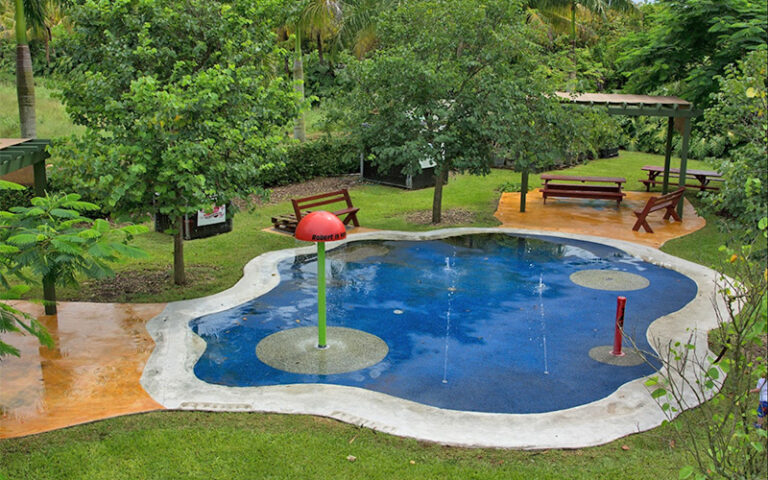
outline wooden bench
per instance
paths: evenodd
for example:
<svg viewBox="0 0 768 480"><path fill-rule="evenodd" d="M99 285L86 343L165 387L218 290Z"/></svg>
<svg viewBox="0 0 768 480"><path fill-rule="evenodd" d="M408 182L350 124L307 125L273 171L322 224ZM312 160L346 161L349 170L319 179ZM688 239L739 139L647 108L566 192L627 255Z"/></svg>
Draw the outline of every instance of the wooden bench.
<svg viewBox="0 0 768 480"><path fill-rule="evenodd" d="M677 221L682 221L676 210L677 205L681 200L686 189L680 187L678 190L658 197L651 197L646 204L643 210L633 212L638 218L632 230L637 232L642 226L649 234L654 232L647 222L646 218L648 214L657 211L662 210L666 211L663 218L667 220L671 217Z"/></svg>
<svg viewBox="0 0 768 480"><path fill-rule="evenodd" d="M711 182L723 182L722 176L719 172L702 170L691 169L686 172L687 179L694 178L698 181L698 184L692 184L686 183L685 187L696 188L702 191L709 190L718 191L719 187L712 185ZM663 185L663 176L664 168L660 166L650 165L646 165L640 169L648 172L648 178L638 180L646 186L646 191L650 191L650 186ZM677 181L674 183L670 182L670 185L679 186L679 168L670 168L669 179Z"/></svg>
<svg viewBox="0 0 768 480"><path fill-rule="evenodd" d="M352 206L353 205L347 189L340 190L316 195L302 198L292 199L294 213L280 215L270 218L275 229L294 233L301 218L311 212L310 208L338 203L343 203L347 207L331 212L341 219L345 226L351 222L357 227L360 226L356 215L360 208Z"/></svg>
<svg viewBox="0 0 768 480"><path fill-rule="evenodd" d="M622 184L626 182L626 179L622 177L605 177L571 176L547 174L542 174L541 179L545 182L541 190L545 204L547 197L558 197L587 198L615 200L618 207L626 194L622 192ZM599 184L603 183L616 185L595 185L595 183ZM571 182L569 183L555 183L557 182Z"/></svg>

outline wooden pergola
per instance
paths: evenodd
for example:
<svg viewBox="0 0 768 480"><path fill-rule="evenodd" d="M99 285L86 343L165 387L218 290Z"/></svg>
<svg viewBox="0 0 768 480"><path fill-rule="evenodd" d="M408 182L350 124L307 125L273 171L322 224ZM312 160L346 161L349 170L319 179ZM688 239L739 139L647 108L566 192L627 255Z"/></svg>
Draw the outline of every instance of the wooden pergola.
<svg viewBox="0 0 768 480"><path fill-rule="evenodd" d="M44 196L47 182L45 168L45 161L50 155L47 151L47 146L51 144L50 140L36 139L6 139L0 138L0 177L6 176L10 174L18 174L20 170L32 168L33 174L33 182L35 195L40 196ZM12 177L5 179L19 183L28 183Z"/></svg>
<svg viewBox="0 0 768 480"><path fill-rule="evenodd" d="M700 115L701 111L695 110L690 102L676 97L623 94L589 93L576 94L565 92L554 92L561 102L593 107L604 107L608 114L634 116L655 116L668 118L662 193L666 194L669 190L669 177L672 147L672 136L675 128L683 135L680 155L679 184L684 186L686 181L688 153L691 127L691 118ZM683 205L681 201L678 205L678 213L682 219L683 211ZM527 191L527 187L521 194L521 211L524 211L524 203L522 199Z"/></svg>
<svg viewBox="0 0 768 480"><path fill-rule="evenodd" d="M46 161L50 155L47 151L47 146L51 144L50 140L36 139L0 139L0 177L6 180L24 184L33 183L35 196L44 196L47 184L46 173ZM55 293L55 286L52 280L43 278L43 294L45 301L45 314L50 315L56 314ZM29 175L24 171L32 169L32 182L29 181Z"/></svg>

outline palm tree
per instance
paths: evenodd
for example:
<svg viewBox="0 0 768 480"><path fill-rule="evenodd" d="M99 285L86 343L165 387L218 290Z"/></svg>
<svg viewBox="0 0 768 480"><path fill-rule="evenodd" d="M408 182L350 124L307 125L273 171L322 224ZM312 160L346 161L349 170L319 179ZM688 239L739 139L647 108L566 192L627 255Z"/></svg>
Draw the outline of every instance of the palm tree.
<svg viewBox="0 0 768 480"><path fill-rule="evenodd" d="M17 46L16 51L16 67L17 95L22 138L36 138L35 98L32 62L27 37L27 20L30 19L29 24L35 25L44 24L43 3L38 0L15 0L15 33Z"/></svg>
<svg viewBox="0 0 768 480"><path fill-rule="evenodd" d="M295 37L295 52L293 68L293 76L295 84L295 90L299 93L300 101L304 101L304 79L302 49L302 32L316 37L321 63L323 59L323 37L335 34L340 27L342 19L342 2L337 0L304 0L294 5L293 11L289 13L286 30L292 29ZM302 142L306 140L304 114L300 113L294 125L294 137Z"/></svg>
<svg viewBox="0 0 768 480"><path fill-rule="evenodd" d="M637 5L631 0L528 0L528 7L537 10L543 14L552 25L556 27L565 23L569 24L570 28L572 59L575 64L575 51L577 27L576 19L578 15L583 15L596 14L605 18L607 10L611 10L628 13L637 11Z"/></svg>

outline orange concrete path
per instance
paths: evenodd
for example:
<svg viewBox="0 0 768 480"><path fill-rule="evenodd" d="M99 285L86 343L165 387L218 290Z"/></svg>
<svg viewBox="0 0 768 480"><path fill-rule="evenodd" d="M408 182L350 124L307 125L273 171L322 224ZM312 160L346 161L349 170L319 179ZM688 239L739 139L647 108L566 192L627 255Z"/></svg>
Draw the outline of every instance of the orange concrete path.
<svg viewBox="0 0 768 480"><path fill-rule="evenodd" d="M0 361L0 438L21 436L120 415L162 409L141 387L139 380L154 343L145 328L146 322L160 313L166 304L111 304L59 302L57 316L44 316L42 306L23 302L13 302L15 307L36 317L47 327L55 342L55 349L40 346L36 338L30 335L4 334L3 340L21 350L21 358L9 356Z"/></svg>
<svg viewBox="0 0 768 480"><path fill-rule="evenodd" d="M529 191L526 197L526 213L519 212L520 193L503 193L495 215L506 228L524 228L591 235L629 241L657 248L670 239L677 238L699 230L705 226L706 221L697 215L692 205L686 199L684 205L683 222L671 222L663 220L663 211L651 213L646 219L655 233L648 233L643 230L636 232L632 230L637 217L633 214L633 210L642 210L649 197L659 193L629 192L618 209L614 201L602 200L561 198L549 198L545 205L540 191Z"/></svg>

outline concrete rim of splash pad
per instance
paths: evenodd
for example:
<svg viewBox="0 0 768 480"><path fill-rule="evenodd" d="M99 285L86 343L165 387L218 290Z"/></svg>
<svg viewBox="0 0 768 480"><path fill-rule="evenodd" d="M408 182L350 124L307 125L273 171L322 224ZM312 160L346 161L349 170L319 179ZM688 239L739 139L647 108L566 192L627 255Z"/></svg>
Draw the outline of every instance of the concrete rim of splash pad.
<svg viewBox="0 0 768 480"><path fill-rule="evenodd" d="M260 387L230 387L206 383L194 376L193 367L206 348L204 340L194 334L187 324L195 318L231 308L266 293L280 283L276 265L282 260L315 252L313 245L305 247L269 252L250 261L244 268L244 276L235 286L218 294L198 299L169 303L165 310L147 324L147 329L157 344L142 374L141 384L153 399L167 408L212 411L250 411L318 415L404 437L457 446L531 449L546 448L576 448L603 444L627 435L657 427L667 418L645 385L647 377L628 382L604 399L564 410L532 414L496 414L441 409L355 387L319 384L284 385ZM468 234L499 233L556 237L594 242L617 248L644 261L674 270L687 276L697 283L697 296L683 308L654 321L647 330L648 342L656 348L678 341L693 344L694 355L704 363L708 355L707 332L718 324L712 305L713 297L721 307L722 300L716 295L718 272L664 253L656 249L623 241L583 235L503 228L458 228L423 232L382 231L357 234L343 241L328 243L329 250L343 244L366 240L430 240ZM690 376L701 372L689 371Z"/></svg>

